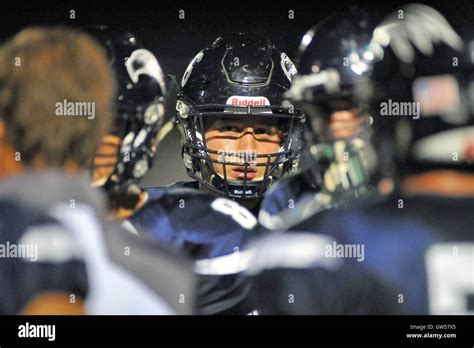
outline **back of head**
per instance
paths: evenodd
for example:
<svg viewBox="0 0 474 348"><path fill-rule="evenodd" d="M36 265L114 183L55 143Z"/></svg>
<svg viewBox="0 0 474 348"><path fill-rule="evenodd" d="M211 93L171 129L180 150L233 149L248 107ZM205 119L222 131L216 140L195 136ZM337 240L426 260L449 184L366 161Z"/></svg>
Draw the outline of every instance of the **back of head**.
<svg viewBox="0 0 474 348"><path fill-rule="evenodd" d="M3 45L0 49L0 119L5 123L6 133L5 140L13 149L21 154L21 161L28 167L39 163L48 167L61 167L71 160L84 169L87 166L101 137L108 130L115 86L113 77L109 69L105 53L101 47L86 34L66 28L43 28L37 27L23 30Z"/></svg>

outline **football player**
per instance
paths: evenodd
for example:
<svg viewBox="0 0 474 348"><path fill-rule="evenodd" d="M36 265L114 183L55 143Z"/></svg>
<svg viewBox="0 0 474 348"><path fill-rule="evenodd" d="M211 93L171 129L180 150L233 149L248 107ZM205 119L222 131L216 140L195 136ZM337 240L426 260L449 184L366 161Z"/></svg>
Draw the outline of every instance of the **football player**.
<svg viewBox="0 0 474 348"><path fill-rule="evenodd" d="M439 12L427 6L411 4L388 16L373 32L371 43L363 56L375 57L376 52L383 52L376 63L367 86L373 93L370 100L374 131L371 142L377 154L377 170L371 175L374 185L390 181L394 189L383 199L363 199L342 210L317 214L303 221L291 230L306 231L314 238L318 237L319 245L313 241L314 256L297 264L298 254L286 255L286 262L278 262L274 257L257 267L256 284L262 306L281 313L321 313L321 302L335 297L333 293L318 291L319 299L310 298L306 305L297 307L288 302L288 290L306 294L319 279L336 279L340 282L327 282L345 310L341 312L330 308L323 310L325 314L337 313L348 314L359 313L360 302L389 300L396 307L392 313L400 312L412 314L462 314L473 313L468 298L474 293L474 252L473 235L474 183L472 149L474 138L472 99L468 88L474 76L472 52L466 52L464 42ZM380 294L381 286L368 286L355 298L344 292L354 284L367 285L367 273L392 290L392 295ZM295 279L296 289L291 286L275 293L267 290L275 284L287 282L289 277ZM365 272L348 274L345 266L354 264L355 255ZM293 237L301 239L294 246L296 250L310 244L303 234L294 233ZM371 314L373 310L368 306L362 313ZM279 309L272 307L272 303L280 303Z"/></svg>
<svg viewBox="0 0 474 348"><path fill-rule="evenodd" d="M292 77L297 71L287 55L279 50L267 39L251 34L238 34L217 39L210 47L198 53L188 67L183 76L177 104L177 121L182 133L183 147L183 159L188 175L195 180L194 186L237 201L251 210L256 210L265 190L274 182L297 168L304 116L298 109L283 107L283 93L289 89Z"/></svg>
<svg viewBox="0 0 474 348"><path fill-rule="evenodd" d="M359 8L351 8L347 11L336 13L327 17L312 28L303 36L297 57L298 73L293 80L292 87L286 94L290 102L312 117L308 119L308 126L304 139L307 144L302 152L305 164L297 174L281 180L269 190L261 205L259 213L259 223L269 230L286 230L303 219L326 209L340 207L355 198L373 194L369 181L369 173L374 164L374 156L367 145L371 119L368 110L368 90L361 88L370 74L375 58L364 54L371 39L371 22L368 13Z"/></svg>
<svg viewBox="0 0 474 348"><path fill-rule="evenodd" d="M0 181L0 234L2 257L0 261L2 314L81 314L171 314L192 312L194 279L185 262L168 253L151 240L143 240L122 229L118 225L105 222L106 207L105 199L100 192L90 187L86 174L89 163L100 140L107 131L113 110L115 84L104 50L86 34L73 30L61 28L30 28L20 32L0 48L0 148L1 152Z"/></svg>
<svg viewBox="0 0 474 348"><path fill-rule="evenodd" d="M162 243L187 252L196 260L195 269L201 276L201 287L198 305L201 313L251 313L255 308L246 306L243 301L249 290L246 280L240 275L251 255L240 253L240 248L254 233L258 221L251 212L256 212L265 191L277 180L295 170L299 161L300 136L305 117L296 109L282 106L283 93L289 89L292 77L296 72L293 64L286 54L278 50L270 41L255 34L234 34L221 37L197 54L187 68L183 76L177 103L177 123L182 135L182 155L187 172L194 181L146 190L151 199L129 220L138 231L150 234Z"/></svg>

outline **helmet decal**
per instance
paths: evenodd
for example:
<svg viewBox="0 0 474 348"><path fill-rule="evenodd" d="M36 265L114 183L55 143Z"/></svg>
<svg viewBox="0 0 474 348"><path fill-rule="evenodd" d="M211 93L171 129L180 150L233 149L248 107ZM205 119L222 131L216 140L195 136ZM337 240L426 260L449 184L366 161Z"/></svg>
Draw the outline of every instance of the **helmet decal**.
<svg viewBox="0 0 474 348"><path fill-rule="evenodd" d="M236 106L265 106L270 105L270 102L266 97L262 96L232 96L227 99L227 100L226 104Z"/></svg>
<svg viewBox="0 0 474 348"><path fill-rule="evenodd" d="M290 82L292 81L292 77L297 74L297 70L294 63L291 60L285 53L281 53L281 66L283 70L283 71Z"/></svg>
<svg viewBox="0 0 474 348"><path fill-rule="evenodd" d="M181 87L184 87L188 80L192 72L195 65L201 61L204 55L204 51L200 51L193 59L189 64L184 74L183 75L181 83Z"/></svg>
<svg viewBox="0 0 474 348"><path fill-rule="evenodd" d="M147 75L153 78L158 81L163 92L165 95L165 82L163 78L163 73L160 67L156 58L149 50L145 49L138 49L133 51L128 59L126 59L125 64L127 71L131 79L136 84L140 75L143 74Z"/></svg>

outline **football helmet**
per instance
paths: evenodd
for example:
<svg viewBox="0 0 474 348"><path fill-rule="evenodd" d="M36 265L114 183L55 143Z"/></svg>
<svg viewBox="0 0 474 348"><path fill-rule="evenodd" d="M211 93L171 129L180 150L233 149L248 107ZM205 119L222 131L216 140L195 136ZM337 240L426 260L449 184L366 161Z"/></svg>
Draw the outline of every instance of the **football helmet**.
<svg viewBox="0 0 474 348"><path fill-rule="evenodd" d="M304 138L307 144L305 153L308 158L313 177L324 192L330 195L332 202L341 201L340 196L354 195L358 196L369 192L369 173L373 166L374 154L368 146L371 119L368 112L368 101L371 94L366 81L369 77L374 63L381 54L381 47L371 44L372 29L367 12L357 8L352 8L344 12L338 12L324 19L313 27L303 36L296 61L298 71L291 88L285 95L292 103L301 108L308 118L308 128ZM349 115L357 120L351 123L334 122L335 113Z"/></svg>
<svg viewBox="0 0 474 348"><path fill-rule="evenodd" d="M239 33L220 37L207 48L202 50L192 59L182 78L177 104L177 122L182 135L182 156L188 175L212 191L230 198L240 200L258 199L275 180L297 169L299 157L301 134L305 118L297 108L283 106L283 93L290 88L292 78L296 71L295 66L287 55L279 50L267 39L254 34ZM213 118L233 119L237 122L245 120L261 118L275 120L282 137L279 151L275 153L261 153L230 160L228 156L207 146L205 134L207 122ZM240 166L244 173L241 180L230 180L228 170L229 166ZM265 167L263 177L253 180L249 174L254 167ZM219 174L215 169L215 164L222 165L223 171Z"/></svg>
<svg viewBox="0 0 474 348"><path fill-rule="evenodd" d="M165 77L155 55L144 47L133 34L122 30L105 26L94 26L85 30L98 40L106 50L110 64L116 78L118 90L116 104L116 110L111 134L119 137L121 141L117 154L117 161L113 173L99 183L92 183L96 186L102 186L110 195L115 195L121 192L131 184L136 183L143 177L152 166L156 151L157 136L164 118L167 89ZM105 156L98 152L95 156Z"/></svg>
<svg viewBox="0 0 474 348"><path fill-rule="evenodd" d="M431 169L440 169L472 170L474 159L474 67L473 44L467 44L440 13L429 6L418 4L409 4L390 14L378 25L373 34L372 45L378 45L383 51L383 58L375 64L370 81L370 89L373 93L371 100L374 132L373 142L377 150L380 173L383 177L401 177L405 175Z"/></svg>

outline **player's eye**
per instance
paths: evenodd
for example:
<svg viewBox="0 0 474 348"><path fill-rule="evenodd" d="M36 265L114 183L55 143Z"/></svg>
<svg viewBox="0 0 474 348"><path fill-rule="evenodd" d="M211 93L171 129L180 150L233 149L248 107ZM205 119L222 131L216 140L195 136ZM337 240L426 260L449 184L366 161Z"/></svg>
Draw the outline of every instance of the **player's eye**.
<svg viewBox="0 0 474 348"><path fill-rule="evenodd" d="M242 130L241 128L235 125L225 125L218 129L222 132L241 132Z"/></svg>
<svg viewBox="0 0 474 348"><path fill-rule="evenodd" d="M276 134L276 129L273 127L259 127L254 129L254 133L257 135L266 135L271 136Z"/></svg>

